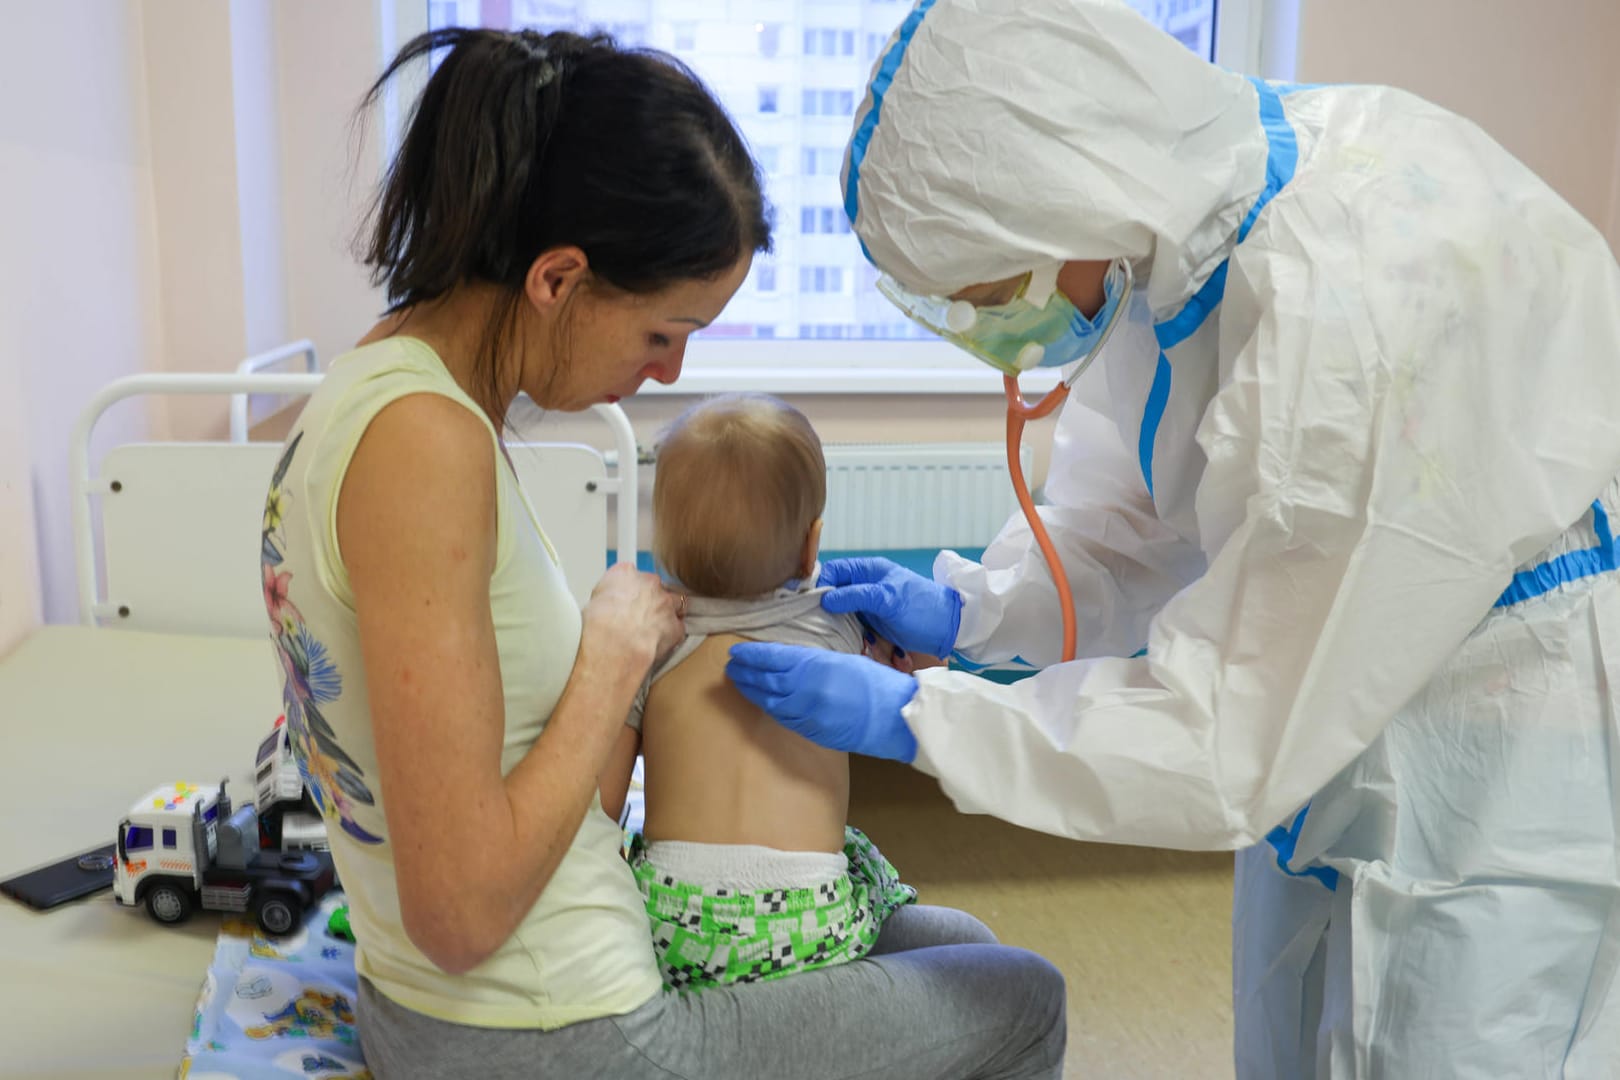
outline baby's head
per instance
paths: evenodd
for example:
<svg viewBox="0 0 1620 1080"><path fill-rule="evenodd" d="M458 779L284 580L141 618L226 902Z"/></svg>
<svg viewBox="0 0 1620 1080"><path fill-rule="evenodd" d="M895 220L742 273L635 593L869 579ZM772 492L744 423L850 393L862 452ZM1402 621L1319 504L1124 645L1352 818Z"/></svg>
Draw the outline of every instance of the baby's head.
<svg viewBox="0 0 1620 1080"><path fill-rule="evenodd" d="M697 596L740 598L768 594L791 579L806 577L816 561L826 490L826 469L820 442L806 417L783 401L764 394L731 394L708 399L687 410L669 428L659 442L654 490L654 555L665 570Z"/></svg>

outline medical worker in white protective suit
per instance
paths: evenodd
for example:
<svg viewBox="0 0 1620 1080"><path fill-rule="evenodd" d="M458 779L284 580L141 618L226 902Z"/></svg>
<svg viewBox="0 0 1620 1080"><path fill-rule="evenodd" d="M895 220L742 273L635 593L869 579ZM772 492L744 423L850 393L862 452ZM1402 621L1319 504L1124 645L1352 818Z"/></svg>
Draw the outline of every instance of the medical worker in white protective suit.
<svg viewBox="0 0 1620 1080"><path fill-rule="evenodd" d="M1620 727L1620 571L1613 531L1620 490L1620 273L1600 234L1474 125L1393 88L1265 86L1203 62L1119 3L1102 0L941 0L919 4L887 45L858 116L843 180L853 226L874 264L916 296L988 295L1064 266L1069 281L1122 259L1137 284L1123 323L1060 416L1042 511L1073 585L1081 660L1057 664L1060 619L1051 576L1021 518L1010 523L977 564L944 552L930 582L877 559L831 566L826 607L857 611L904 648L985 663L1020 658L1045 670L1011 686L940 668L911 677L862 659L762 643L735 647L732 680L785 725L829 746L915 763L963 809L1073 838L1192 849L1239 849L1233 935L1240 1077L1620 1077ZM1120 291L1114 266L1102 302L1081 296L1073 333L1083 340Z"/></svg>

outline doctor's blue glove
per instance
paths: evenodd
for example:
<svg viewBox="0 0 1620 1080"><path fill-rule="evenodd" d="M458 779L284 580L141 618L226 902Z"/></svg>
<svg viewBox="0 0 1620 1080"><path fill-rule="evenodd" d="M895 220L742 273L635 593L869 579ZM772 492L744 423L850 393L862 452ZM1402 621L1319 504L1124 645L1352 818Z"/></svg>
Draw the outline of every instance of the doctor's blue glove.
<svg viewBox="0 0 1620 1080"><path fill-rule="evenodd" d="M953 652L960 625L962 600L957 590L934 582L882 557L835 559L825 564L817 585L834 587L823 599L822 606L831 613L859 613L877 634L906 650L944 658Z"/></svg>
<svg viewBox="0 0 1620 1080"><path fill-rule="evenodd" d="M917 754L917 743L900 712L916 693L918 680L864 657L812 648L768 643L744 643L732 646L725 673L744 696L790 730L826 748L911 763Z"/></svg>

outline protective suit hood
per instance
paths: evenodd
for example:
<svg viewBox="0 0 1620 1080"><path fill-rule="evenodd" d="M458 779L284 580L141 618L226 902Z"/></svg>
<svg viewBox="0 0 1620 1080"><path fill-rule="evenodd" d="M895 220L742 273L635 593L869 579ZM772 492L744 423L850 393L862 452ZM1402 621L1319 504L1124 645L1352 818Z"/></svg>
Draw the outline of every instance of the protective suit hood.
<svg viewBox="0 0 1620 1080"><path fill-rule="evenodd" d="M1246 79L1205 63L1118 0L962 0L947 4L920 3L886 46L858 115L842 178L847 211L870 259L914 292L947 296L969 285L1008 278L1052 262L1129 257L1155 314L1174 312L1227 254L1247 210L1265 184L1267 144L1256 122L1256 90Z"/></svg>

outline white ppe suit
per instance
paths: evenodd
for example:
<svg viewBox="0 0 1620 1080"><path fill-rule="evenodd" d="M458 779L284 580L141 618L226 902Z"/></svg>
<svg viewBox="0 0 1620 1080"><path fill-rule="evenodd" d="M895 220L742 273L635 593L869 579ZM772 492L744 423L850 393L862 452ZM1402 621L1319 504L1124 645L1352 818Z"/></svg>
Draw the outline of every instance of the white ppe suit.
<svg viewBox="0 0 1620 1080"><path fill-rule="evenodd" d="M1020 658L1045 670L1008 687L960 671L926 670L904 716L919 742L918 760L962 809L1077 838L1191 849L1240 849L1233 920L1238 1072L1241 1077L1620 1077L1620 768L1620 572L1610 523L1620 501L1620 273L1601 235L1474 125L1393 88L1264 85L1207 64L1111 0L924 0L888 42L858 115L843 177L846 207L870 259L912 291L940 296L1065 260L1131 259L1139 286L1128 319L1061 414L1042 511L1074 588L1082 659L1059 665L1059 612L1048 568L1019 517L975 564L945 552L934 573L965 597L959 653L978 663Z"/></svg>

